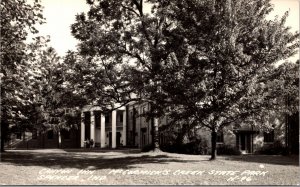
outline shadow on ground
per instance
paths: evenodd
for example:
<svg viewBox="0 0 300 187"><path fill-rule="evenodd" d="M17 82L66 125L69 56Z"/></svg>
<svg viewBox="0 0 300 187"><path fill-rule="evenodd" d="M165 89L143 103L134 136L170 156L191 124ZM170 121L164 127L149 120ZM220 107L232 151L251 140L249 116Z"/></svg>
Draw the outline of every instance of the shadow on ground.
<svg viewBox="0 0 300 187"><path fill-rule="evenodd" d="M82 148L84 149L63 149L63 151L70 152L83 152L88 153L86 152L103 153L112 152L117 153L128 154L137 153L141 153L141 149L135 148L120 148L116 149L108 148L90 148L92 149L86 148Z"/></svg>
<svg viewBox="0 0 300 187"><path fill-rule="evenodd" d="M299 155L284 156L278 155L241 155L239 156L225 156L225 160L237 161L246 162L250 162L266 164L285 165L290 165L299 166Z"/></svg>
<svg viewBox="0 0 300 187"><path fill-rule="evenodd" d="M192 162L199 162L199 160L185 160L175 157L164 154L133 154L129 156L128 154L122 154L119 152L108 152L104 153L98 152L77 152L73 151L50 152L26 151L7 151L1 155L1 162L7 164L11 164L19 166L39 166L58 169L61 168L70 168L98 170L99 169L126 169L137 168L136 164L152 164L156 163L163 164L167 164L170 162L179 162L183 163Z"/></svg>
<svg viewBox="0 0 300 187"><path fill-rule="evenodd" d="M200 156L195 155L191 157L182 155L171 154L167 153L157 154L146 153L146 154L131 153L129 149L122 152L109 150L104 151L64 150L22 150L24 151L16 150L1 153L1 162L18 166L39 166L58 169L61 168L88 169L92 170L107 169L131 169L140 167L136 164L168 164L171 162L200 164L200 162L208 161L209 156ZM292 165L299 166L299 156L289 156L291 157L283 156L257 155L242 155L240 156L222 156L217 159L217 161L228 161L251 162L266 164L285 165Z"/></svg>

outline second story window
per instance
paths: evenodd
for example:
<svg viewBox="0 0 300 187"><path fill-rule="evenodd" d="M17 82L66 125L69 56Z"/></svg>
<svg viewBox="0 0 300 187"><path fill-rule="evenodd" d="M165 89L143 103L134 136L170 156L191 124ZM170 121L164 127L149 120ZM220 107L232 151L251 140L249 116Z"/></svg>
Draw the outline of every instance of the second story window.
<svg viewBox="0 0 300 187"><path fill-rule="evenodd" d="M111 121L109 120L110 118L109 114L106 114L105 117L105 123L109 123Z"/></svg>
<svg viewBox="0 0 300 187"><path fill-rule="evenodd" d="M32 134L32 139L37 139L37 129L33 129Z"/></svg>
<svg viewBox="0 0 300 187"><path fill-rule="evenodd" d="M274 130L273 130L269 132L264 132L264 142L267 143L273 143L274 141Z"/></svg>
<svg viewBox="0 0 300 187"><path fill-rule="evenodd" d="M54 134L53 131L54 130L49 130L47 133L47 138L49 139L53 139Z"/></svg>
<svg viewBox="0 0 300 187"><path fill-rule="evenodd" d="M224 142L224 138L223 131L221 131L217 133L217 143L223 143Z"/></svg>
<svg viewBox="0 0 300 187"><path fill-rule="evenodd" d="M70 131L66 130L63 130L62 132L64 139L70 139Z"/></svg>
<svg viewBox="0 0 300 187"><path fill-rule="evenodd" d="M95 121L95 126L96 128L100 128L101 126L101 113L99 111L95 111L94 113Z"/></svg>
<svg viewBox="0 0 300 187"><path fill-rule="evenodd" d="M120 120L119 120L122 124L123 120L123 114L122 112L119 116L119 117Z"/></svg>

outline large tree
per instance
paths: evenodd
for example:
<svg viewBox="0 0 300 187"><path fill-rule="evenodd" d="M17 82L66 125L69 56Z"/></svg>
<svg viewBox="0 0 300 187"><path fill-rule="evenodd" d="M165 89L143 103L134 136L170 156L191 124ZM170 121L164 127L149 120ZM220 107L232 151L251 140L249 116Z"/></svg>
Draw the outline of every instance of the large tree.
<svg viewBox="0 0 300 187"><path fill-rule="evenodd" d="M258 110L262 110L254 89L260 77L264 75L277 61L288 58L296 53L298 33L291 33L288 27L283 26L288 14L286 13L281 19L267 20L266 16L272 11L272 6L269 0L258 1L250 0L245 1L235 0L230 1L208 0L201 1L193 0L160 1L152 0L132 0L116 1L101 0L97 1L87 1L90 6L90 10L87 15L81 14L77 16L76 23L72 25L72 32L75 37L80 40L79 51L82 56L90 62L95 63L107 72L113 72L114 76L107 76L103 78L113 86L104 86L101 90L111 90L113 94L105 94L109 101L115 101L115 95L119 96L121 102L131 100L129 92L137 92L140 99L151 103L151 110L147 115L153 117L159 117L165 114L189 121L189 128L198 125L208 128L211 132L212 150L211 160L216 158L216 133L224 127L254 115ZM154 133L154 143L157 142L157 133ZM95 96L103 96L102 93Z"/></svg>
<svg viewBox="0 0 300 187"><path fill-rule="evenodd" d="M275 64L279 61L294 55L299 46L298 41L299 34L290 32L289 28L284 26L288 13L279 19L267 20L266 16L273 10L270 1L254 1L250 0L244 1L198 1L188 0L186 1L175 1L168 16L175 22L176 27L170 31L165 32L171 42L170 46L175 49L167 59L161 69L163 78L162 91L166 99L159 102L173 107L168 107L170 115L184 117L197 122L193 124L208 128L211 132L211 139L212 149L211 160L216 158L216 142L217 132L226 126L247 121L252 123L263 129L267 123L255 123L258 114L264 119L272 109L265 105L269 102L267 90L261 88L261 80L268 78L264 75L269 74Z"/></svg>
<svg viewBox="0 0 300 187"><path fill-rule="evenodd" d="M26 62L28 57L26 40L29 33L37 33L35 26L38 23L43 23L42 8L38 0L31 4L26 3L24 0L6 0L0 2L1 14L1 18L0 22L1 28L0 46L1 70L0 74L1 78L1 151L4 151L4 142L8 137L8 129L9 123L14 123L15 118L22 118L23 116L19 109L28 104L27 91L27 85L25 84L27 77L22 71L26 65Z"/></svg>
<svg viewBox="0 0 300 187"><path fill-rule="evenodd" d="M56 53L54 49L44 44L37 50L33 50L30 52L34 53L31 63L28 69L30 73L30 83L29 85L32 97L30 106L33 110L28 113L26 120L31 121L31 126L36 126L37 129L42 130L46 130L51 129L57 132L60 140L61 129L68 130L72 128L77 128L80 123L80 107L85 104L85 101L79 93L75 92L74 85L70 83L73 78L72 71L72 66L67 60L63 61ZM43 43L39 41L42 37L39 37L38 41L30 46L36 46Z"/></svg>
<svg viewBox="0 0 300 187"><path fill-rule="evenodd" d="M156 102L152 95L158 91L157 82L158 71L157 67L161 60L160 54L161 40L161 33L164 22L163 18L159 16L160 13L154 8L153 18L150 14L151 5L155 2L147 1L148 2L134 0L132 1L112 1L104 0L102 1L86 1L90 6L90 10L87 15L83 14L77 15L76 22L72 26L72 34L81 41L79 47L79 53L82 57L81 61L87 64L86 68L89 72L89 75L81 77L85 80L85 87L89 98L96 100L98 105L104 110L112 110L116 108L115 103L120 103L122 106L131 101L139 101L143 100L151 103L152 112L148 114L155 118L152 129L158 129L157 118L162 115ZM157 131L153 131L153 141L158 148L158 140Z"/></svg>

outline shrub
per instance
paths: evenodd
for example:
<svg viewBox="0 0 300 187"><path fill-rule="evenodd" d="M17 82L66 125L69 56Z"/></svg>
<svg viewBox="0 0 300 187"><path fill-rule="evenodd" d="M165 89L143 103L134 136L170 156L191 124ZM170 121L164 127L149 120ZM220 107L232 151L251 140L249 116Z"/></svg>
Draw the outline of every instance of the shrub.
<svg viewBox="0 0 300 187"><path fill-rule="evenodd" d="M142 149L141 152L148 152L152 150L153 150L153 145L151 144L147 144L149 145L145 145Z"/></svg>
<svg viewBox="0 0 300 187"><path fill-rule="evenodd" d="M227 145L221 145L217 147L217 154L220 155L240 155L241 153L242 152L235 147Z"/></svg>
<svg viewBox="0 0 300 187"><path fill-rule="evenodd" d="M165 144L160 146L161 150L165 152L176 153L181 152L178 150L181 150L181 145L175 144Z"/></svg>
<svg viewBox="0 0 300 187"><path fill-rule="evenodd" d="M208 154L208 148L207 143L206 141L199 138L198 138L184 144L166 144L161 146L161 149L166 152L176 153L187 154L196 154L201 155Z"/></svg>
<svg viewBox="0 0 300 187"><path fill-rule="evenodd" d="M265 145L259 149L254 153L258 154L273 155L285 155L289 152L287 150L281 142L277 141L273 142L275 143L269 145Z"/></svg>

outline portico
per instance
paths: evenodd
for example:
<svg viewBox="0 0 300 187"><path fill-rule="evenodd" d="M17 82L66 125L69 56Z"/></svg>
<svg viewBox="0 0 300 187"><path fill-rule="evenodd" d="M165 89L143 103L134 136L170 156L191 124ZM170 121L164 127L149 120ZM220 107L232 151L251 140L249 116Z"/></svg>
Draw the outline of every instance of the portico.
<svg viewBox="0 0 300 187"><path fill-rule="evenodd" d="M85 147L85 140L94 140L94 147L106 148L107 147L116 148L120 146L126 146L126 111L125 107L118 108L117 110L113 110L112 112L106 113L101 112L100 107L91 106L87 106L83 108L81 115L81 138L80 143L82 148Z"/></svg>

